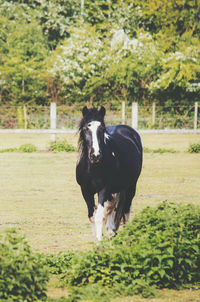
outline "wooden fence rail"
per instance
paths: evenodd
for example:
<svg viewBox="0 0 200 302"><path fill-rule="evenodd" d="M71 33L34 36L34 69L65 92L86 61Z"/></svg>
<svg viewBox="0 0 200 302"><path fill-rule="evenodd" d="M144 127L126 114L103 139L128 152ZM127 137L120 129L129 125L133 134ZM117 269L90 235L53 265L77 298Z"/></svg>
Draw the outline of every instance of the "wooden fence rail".
<svg viewBox="0 0 200 302"><path fill-rule="evenodd" d="M56 134L74 133L78 130L74 129L57 129L57 108L56 103L51 103L50 110L50 129L0 129L0 133L19 133L24 134L28 133L35 134L43 133L50 134L51 138L51 142L56 140ZM138 129L138 122L139 118L138 109L138 105L135 101L133 104L132 102L131 120L131 124L133 128L137 129L140 133L200 133L200 129L198 129L198 104L199 103L195 102L194 107L194 123L193 129L148 129L146 130ZM126 123L126 111L125 102L122 102L122 114L121 119L122 123ZM156 107L155 103L153 103L152 108L152 126L156 125L155 124L156 118Z"/></svg>

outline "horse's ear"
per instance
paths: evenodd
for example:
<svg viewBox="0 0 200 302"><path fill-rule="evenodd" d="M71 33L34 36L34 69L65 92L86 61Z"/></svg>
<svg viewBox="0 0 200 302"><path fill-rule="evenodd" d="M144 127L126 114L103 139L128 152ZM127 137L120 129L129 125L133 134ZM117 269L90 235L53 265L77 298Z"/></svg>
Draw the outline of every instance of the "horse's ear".
<svg viewBox="0 0 200 302"><path fill-rule="evenodd" d="M103 118L105 115L106 111L105 107L102 106L99 111L99 112Z"/></svg>
<svg viewBox="0 0 200 302"><path fill-rule="evenodd" d="M88 109L86 105L82 110L82 115L84 116L88 113Z"/></svg>

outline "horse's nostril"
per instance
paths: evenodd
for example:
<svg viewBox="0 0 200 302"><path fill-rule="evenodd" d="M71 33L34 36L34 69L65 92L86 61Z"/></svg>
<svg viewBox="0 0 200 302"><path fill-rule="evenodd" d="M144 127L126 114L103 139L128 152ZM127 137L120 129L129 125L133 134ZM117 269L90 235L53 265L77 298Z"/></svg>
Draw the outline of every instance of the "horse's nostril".
<svg viewBox="0 0 200 302"><path fill-rule="evenodd" d="M100 153L96 155L94 153L90 153L90 160L95 163L98 163L100 160L102 156L101 153Z"/></svg>

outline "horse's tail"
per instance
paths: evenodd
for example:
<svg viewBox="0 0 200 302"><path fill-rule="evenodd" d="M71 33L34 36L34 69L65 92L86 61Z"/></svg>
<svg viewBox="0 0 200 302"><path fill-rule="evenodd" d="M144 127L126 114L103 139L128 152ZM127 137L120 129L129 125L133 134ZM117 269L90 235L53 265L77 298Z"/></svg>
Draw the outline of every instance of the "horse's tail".
<svg viewBox="0 0 200 302"><path fill-rule="evenodd" d="M117 196L118 201L117 206L115 210L116 211L115 215L115 219L114 220L116 229L117 231L119 227L122 219L123 217L123 221L125 224L125 215L124 210L125 196L125 192L123 191L119 192L121 193L116 194Z"/></svg>

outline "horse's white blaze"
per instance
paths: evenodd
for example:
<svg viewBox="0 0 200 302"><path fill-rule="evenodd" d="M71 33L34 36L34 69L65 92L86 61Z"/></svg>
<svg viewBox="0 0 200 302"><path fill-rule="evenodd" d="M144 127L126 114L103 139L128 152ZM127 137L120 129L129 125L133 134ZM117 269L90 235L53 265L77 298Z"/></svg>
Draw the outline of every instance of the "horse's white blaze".
<svg viewBox="0 0 200 302"><path fill-rule="evenodd" d="M101 123L98 121L94 121L90 122L88 126L91 131L92 135L92 146L94 150L94 155L97 156L100 154L100 150L98 141L97 136L97 130Z"/></svg>
<svg viewBox="0 0 200 302"><path fill-rule="evenodd" d="M102 240L102 233L103 225L105 210L104 206L103 206L100 204L98 204L98 206L95 216L95 221L96 237L98 241Z"/></svg>

